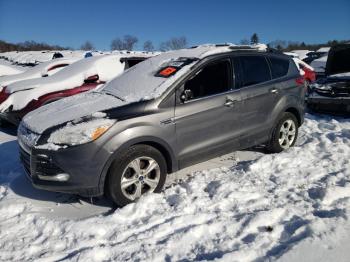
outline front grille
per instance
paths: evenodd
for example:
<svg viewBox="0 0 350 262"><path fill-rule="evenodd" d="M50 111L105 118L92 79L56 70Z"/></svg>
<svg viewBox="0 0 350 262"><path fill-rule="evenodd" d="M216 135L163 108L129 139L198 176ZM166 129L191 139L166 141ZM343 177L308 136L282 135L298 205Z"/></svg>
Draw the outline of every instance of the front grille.
<svg viewBox="0 0 350 262"><path fill-rule="evenodd" d="M34 157L35 165L35 173L37 174L49 176L53 176L64 172L63 170L56 166L48 156L40 154L39 154Z"/></svg>
<svg viewBox="0 0 350 262"><path fill-rule="evenodd" d="M41 154L36 155L32 155L32 156L28 153L21 147L20 148L20 159L27 174L31 176L31 177L35 175L53 176L62 173L64 173L63 170L56 166L48 156Z"/></svg>
<svg viewBox="0 0 350 262"><path fill-rule="evenodd" d="M30 154L25 151L20 147L20 159L26 171L29 175L31 175L30 160Z"/></svg>

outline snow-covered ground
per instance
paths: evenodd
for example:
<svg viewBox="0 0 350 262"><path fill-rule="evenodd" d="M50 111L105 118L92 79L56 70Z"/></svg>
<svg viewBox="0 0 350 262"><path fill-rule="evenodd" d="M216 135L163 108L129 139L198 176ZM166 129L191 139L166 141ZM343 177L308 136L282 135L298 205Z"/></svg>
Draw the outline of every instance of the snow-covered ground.
<svg viewBox="0 0 350 262"><path fill-rule="evenodd" d="M26 67L14 65L7 61L2 59L0 59L0 77L2 76L18 74L23 72L27 69Z"/></svg>
<svg viewBox="0 0 350 262"><path fill-rule="evenodd" d="M262 261L278 259L282 261L349 261L350 253L350 159L350 119L307 115L296 146L280 154L264 154L258 149L236 152L195 166L169 176L164 193L143 196L138 202L119 209L113 209L108 201L101 199L83 199L73 196L34 189L26 179L17 157L17 145L14 131L10 129L0 130L0 261L62 261L66 260L79 261L161 261L210 260L219 259L225 261Z"/></svg>

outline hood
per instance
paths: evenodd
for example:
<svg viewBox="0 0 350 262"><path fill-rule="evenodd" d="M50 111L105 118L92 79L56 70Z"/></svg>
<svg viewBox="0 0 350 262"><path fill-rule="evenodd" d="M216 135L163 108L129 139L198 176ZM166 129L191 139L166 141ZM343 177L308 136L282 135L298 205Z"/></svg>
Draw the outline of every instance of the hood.
<svg viewBox="0 0 350 262"><path fill-rule="evenodd" d="M350 44L343 44L332 47L329 52L327 61L326 66L326 70L325 72L327 76L344 73L350 72Z"/></svg>
<svg viewBox="0 0 350 262"><path fill-rule="evenodd" d="M106 110L126 104L126 103L113 96L97 92L89 92L66 98L47 105L31 112L24 117L22 124L32 131L38 134L42 134L47 129L76 119L94 114L94 113Z"/></svg>

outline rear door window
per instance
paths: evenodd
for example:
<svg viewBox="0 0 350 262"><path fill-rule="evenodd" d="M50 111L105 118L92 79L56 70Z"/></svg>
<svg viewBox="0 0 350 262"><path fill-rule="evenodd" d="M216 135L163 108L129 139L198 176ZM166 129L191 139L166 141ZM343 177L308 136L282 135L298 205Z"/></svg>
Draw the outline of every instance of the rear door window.
<svg viewBox="0 0 350 262"><path fill-rule="evenodd" d="M279 78L284 76L288 74L290 61L286 59L283 59L274 57L270 57L271 66L272 76L275 80L275 78Z"/></svg>
<svg viewBox="0 0 350 262"><path fill-rule="evenodd" d="M244 87L254 85L265 82L271 80L271 76L269 67L267 61L264 56L241 56L240 59L240 64L242 73L242 77L241 81L242 83L242 87Z"/></svg>

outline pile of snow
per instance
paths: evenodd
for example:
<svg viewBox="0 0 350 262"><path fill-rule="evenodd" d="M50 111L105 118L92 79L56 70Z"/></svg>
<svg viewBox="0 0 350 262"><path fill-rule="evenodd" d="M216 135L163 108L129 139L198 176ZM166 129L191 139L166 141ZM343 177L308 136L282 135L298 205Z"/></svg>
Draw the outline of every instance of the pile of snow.
<svg viewBox="0 0 350 262"><path fill-rule="evenodd" d="M0 60L0 77L5 76L7 76L17 74L24 72L27 68L26 67L18 66L14 65L9 62L4 60Z"/></svg>
<svg viewBox="0 0 350 262"><path fill-rule="evenodd" d="M18 52L20 51L15 51L0 53L0 58L2 58L7 60L13 63L20 64L38 64L40 63L49 61L53 59L53 55L57 52L62 54L65 58L75 58L79 59L84 58L86 51L79 50L75 51L67 50L59 50L55 51L26 51ZM95 55L99 54L102 52L95 51L97 52L92 52L94 56Z"/></svg>
<svg viewBox="0 0 350 262"><path fill-rule="evenodd" d="M307 57L307 53L312 52L309 50L293 50L290 52L297 54L300 59L302 60Z"/></svg>
<svg viewBox="0 0 350 262"><path fill-rule="evenodd" d="M8 141L8 137L0 135L4 141L0 146L0 155L2 162L0 169L0 260L7 261L43 260L48 261L78 260L85 261L172 261L187 260L266 261L283 257L300 244L315 241L326 244L325 252L336 248L340 240L339 232L349 225L350 205L350 120L346 119L306 115L306 120L300 131L300 136L296 146L280 154L260 155L257 159L248 161L233 159L230 166L191 173L190 178L165 190L159 194L151 194L143 197L136 203L117 210L98 215L81 216L86 210L96 208L90 205L80 205L77 217L72 216L74 203L79 204L78 200L59 194L49 193L34 189L27 183L19 166L15 143ZM313 250L302 249L306 257L314 258ZM348 248L343 260L349 257ZM58 203L51 204L52 199Z"/></svg>
<svg viewBox="0 0 350 262"><path fill-rule="evenodd" d="M316 52L323 52L328 53L330 49L330 47L323 47L319 48Z"/></svg>
<svg viewBox="0 0 350 262"><path fill-rule="evenodd" d="M326 65L327 63L328 55L326 55L322 57L317 59L313 60L310 65L315 69L315 72L320 73L326 72L325 71Z"/></svg>

